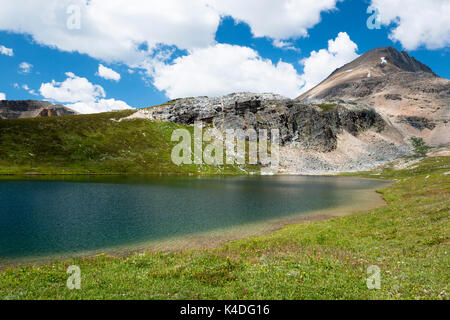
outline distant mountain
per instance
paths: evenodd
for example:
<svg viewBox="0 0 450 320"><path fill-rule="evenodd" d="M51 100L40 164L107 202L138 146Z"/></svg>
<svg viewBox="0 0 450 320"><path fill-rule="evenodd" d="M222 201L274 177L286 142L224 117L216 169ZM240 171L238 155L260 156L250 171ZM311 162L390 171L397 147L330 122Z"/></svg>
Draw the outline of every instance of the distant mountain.
<svg viewBox="0 0 450 320"><path fill-rule="evenodd" d="M61 105L53 105L49 102L45 101L25 100L22 101L20 100L15 101L11 100L2 100L0 103L0 119L32 118L43 117L49 117L65 115L71 115L78 114L77 112L71 109Z"/></svg>
<svg viewBox="0 0 450 320"><path fill-rule="evenodd" d="M391 47L384 48L380 47L369 51L345 66L334 71L330 76L317 86L300 96L297 100L342 100L367 104L373 107L406 138L410 136L420 136L433 145L450 144L450 80L439 77L427 66L410 56L405 52L400 52Z"/></svg>

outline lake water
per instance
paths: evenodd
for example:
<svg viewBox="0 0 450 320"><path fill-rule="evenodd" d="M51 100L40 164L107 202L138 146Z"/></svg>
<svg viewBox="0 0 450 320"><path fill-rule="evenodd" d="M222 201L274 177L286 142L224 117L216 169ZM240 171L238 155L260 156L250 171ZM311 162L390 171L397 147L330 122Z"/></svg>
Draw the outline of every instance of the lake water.
<svg viewBox="0 0 450 320"><path fill-rule="evenodd" d="M336 212L349 213L353 211L364 210L383 204L374 190L386 186L386 182L374 180L338 177L273 176L257 177L183 178L178 177L156 178L142 178L82 177L56 181L30 178L26 180L0 180L0 261L9 261L18 259L57 256L68 256L86 252L98 253L119 248L126 250L164 243L170 243L171 239L184 239L183 247L196 238L208 242L208 236L227 238L226 233L230 231L230 238L246 235L246 229L259 233L275 223L326 212Z"/></svg>

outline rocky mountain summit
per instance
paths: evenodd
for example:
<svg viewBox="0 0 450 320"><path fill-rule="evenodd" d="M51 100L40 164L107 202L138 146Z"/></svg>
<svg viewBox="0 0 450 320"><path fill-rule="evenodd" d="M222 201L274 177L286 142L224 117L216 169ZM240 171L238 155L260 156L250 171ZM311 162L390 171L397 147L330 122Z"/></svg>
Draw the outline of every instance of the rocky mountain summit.
<svg viewBox="0 0 450 320"><path fill-rule="evenodd" d="M392 124L404 137L417 136L424 138L431 145L445 145L450 143L450 80L441 78L434 73L430 68L410 56L405 52L400 52L391 47L374 49L361 56L352 62L333 72L330 76L317 86L299 97L298 100L308 102L318 99L333 100L337 99L366 104L372 106L387 122Z"/></svg>
<svg viewBox="0 0 450 320"><path fill-rule="evenodd" d="M15 101L11 100L2 100L0 103L0 119L30 118L44 117L48 117L65 115L69 115L78 114L73 110L61 105L54 105L49 102L45 101L25 100L20 101L20 100Z"/></svg>

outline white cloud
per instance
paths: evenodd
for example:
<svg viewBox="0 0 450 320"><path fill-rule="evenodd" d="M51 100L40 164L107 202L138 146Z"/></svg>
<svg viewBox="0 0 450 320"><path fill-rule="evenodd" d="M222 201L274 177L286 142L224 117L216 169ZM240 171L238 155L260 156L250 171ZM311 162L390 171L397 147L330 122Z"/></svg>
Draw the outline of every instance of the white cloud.
<svg viewBox="0 0 450 320"><path fill-rule="evenodd" d="M67 78L65 81L61 82L52 81L51 83L43 83L40 88L40 92L43 97L50 99L59 103L64 103L68 107L80 113L95 113L116 110L130 109L131 107L122 101L113 99L104 99L107 95L101 86L92 84L88 79L79 77L70 72L66 73Z"/></svg>
<svg viewBox="0 0 450 320"><path fill-rule="evenodd" d="M113 111L120 110L133 109L123 101L112 99L101 99L96 102L79 102L71 104L66 104L66 106L80 113L85 114L89 114L96 113Z"/></svg>
<svg viewBox="0 0 450 320"><path fill-rule="evenodd" d="M235 91L270 91L293 97L299 93L299 89L305 81L309 87L316 79L328 74L331 67L321 64L316 71L307 68L315 63L314 56L330 58L326 62L336 65L355 55L354 51L345 51L342 47L336 52L328 50L313 52L310 58L304 60L306 74L300 78L292 65L282 62L275 64L260 57L257 52L249 48L216 44L215 36L221 17L230 16L237 20L248 23L254 36L270 38L274 46L287 50L295 50L291 40L308 35L308 30L321 21L321 13L335 9L338 0L168 0L109 0L26 0L10 1L0 0L2 8L0 12L0 30L29 34L38 43L71 52L76 51L107 62L121 62L134 69L144 68L153 78L155 86L171 97L191 95L217 95ZM43 84L42 90L54 91L55 95L70 96L71 91L64 87L66 81L82 84L82 78L69 77L62 83ZM71 29L67 27L69 5L79 5L81 12L81 29ZM188 54L169 63L173 47L187 50ZM98 103L103 97L86 94L91 97L90 103ZM93 87L93 91L101 89L84 80ZM71 103L80 103L88 100L79 100Z"/></svg>
<svg viewBox="0 0 450 320"><path fill-rule="evenodd" d="M291 43L292 39L308 36L308 29L320 22L322 12L334 10L339 0L187 0L108 0L23 0L11 1L1 0L0 19L0 30L28 34L38 43L70 52L76 51L109 63L114 62L123 63L133 69L143 68L149 74L158 76L154 79L157 87L167 91L172 96L191 94L197 92L216 94L235 90L274 91L291 96L297 94L298 88L301 84L297 74L291 65L281 62L275 65L259 57L255 51L242 47L225 48L216 45L215 36L222 17L231 16L236 20L248 23L254 36L270 38L277 47L287 50L297 50ZM198 86L185 75L179 80L171 70L182 69L189 70L189 64L196 64L201 71L198 75L193 69L194 76L203 82L205 78L211 80L202 87ZM78 5L81 13L79 30L68 28L67 21L75 17L73 12L67 13L69 5ZM172 48L186 49L189 55L169 65L165 65L171 58ZM229 57L223 56L224 61L211 62L216 58L207 54L211 52L222 53L226 51L233 56ZM211 75L197 58L201 55L207 55L210 60L206 62L211 68ZM239 64L236 68L227 61L235 61ZM180 82L187 87L183 91ZM226 80L225 75L231 76L230 80Z"/></svg>
<svg viewBox="0 0 450 320"><path fill-rule="evenodd" d="M302 93L312 88L318 84L331 74L336 69L350 62L358 57L357 51L358 47L350 38L346 32L340 32L335 40L328 40L328 49L322 49L318 51L312 51L309 57L302 60L300 62L304 67L304 71L302 78L306 85L302 88Z"/></svg>
<svg viewBox="0 0 450 320"><path fill-rule="evenodd" d="M161 64L154 70L154 84L160 90L166 91L167 96L171 98L206 95L211 96L216 96L239 91L262 92L272 92L291 97L298 96L302 82L296 71L292 65L281 61L275 65L269 60L261 58L256 51L250 48L223 44L218 44L211 47L193 50L191 54L178 58L171 64Z"/></svg>
<svg viewBox="0 0 450 320"><path fill-rule="evenodd" d="M23 84L22 87L25 90L29 92L27 93L38 96L39 95L35 90L30 88L27 84Z"/></svg>
<svg viewBox="0 0 450 320"><path fill-rule="evenodd" d="M254 36L257 37L269 37L275 39L287 39L307 36L307 30L320 22L321 16L321 12L335 9L337 0L244 0L213 0L215 7L224 15L229 15L240 21L248 23Z"/></svg>
<svg viewBox="0 0 450 320"><path fill-rule="evenodd" d="M379 10L381 23L388 26L393 23L395 26L390 34L390 38L394 41L399 41L406 50L413 50L423 46L429 49L436 49L450 46L450 1L446 0L372 0L371 4Z"/></svg>
<svg viewBox="0 0 450 320"><path fill-rule="evenodd" d="M0 54L6 55L8 56L12 56L10 57L14 56L13 49L5 47L6 46L0 45Z"/></svg>
<svg viewBox="0 0 450 320"><path fill-rule="evenodd" d="M5 94L0 92L0 102L2 100L6 100L6 95Z"/></svg>
<svg viewBox="0 0 450 320"><path fill-rule="evenodd" d="M6 30L14 32L30 34L36 42L66 51L77 51L108 62L118 61L131 65L139 62L149 54L138 49L142 43L146 43L149 53L160 44L174 45L182 49L187 49L207 46L215 42L215 34L221 18L216 11L208 4L211 0L197 0L193 1L177 0L148 0L144 1L138 0L33 0L7 1L2 0L0 14L0 30ZM68 29L67 24L68 18L73 18L67 11L69 5L78 5L81 10L81 29Z"/></svg>
<svg viewBox="0 0 450 320"><path fill-rule="evenodd" d="M26 74L30 73L33 67L33 65L29 63L25 62L22 62L19 66L19 73Z"/></svg>
<svg viewBox="0 0 450 320"><path fill-rule="evenodd" d="M105 79L110 80L116 81L116 82L120 81L121 77L121 75L115 71L109 68L108 68L101 64L99 64L97 75Z"/></svg>
<svg viewBox="0 0 450 320"><path fill-rule="evenodd" d="M90 83L88 79L79 77L70 72L66 73L67 78L65 81L61 82L52 81L51 83L43 83L40 88L40 92L45 98L49 98L59 102L68 103L73 103L82 101L85 102L93 102L100 98L104 98L106 95L104 90L101 86Z"/></svg>
<svg viewBox="0 0 450 320"><path fill-rule="evenodd" d="M40 95L35 91L37 90L32 89L26 84L21 85L21 87L18 83L14 83L13 86L16 89L22 89L26 91L30 94L37 96Z"/></svg>
<svg viewBox="0 0 450 320"><path fill-rule="evenodd" d="M272 43L274 47L284 50L290 50L298 52L302 51L298 48L296 48L292 42L275 39L274 39Z"/></svg>
<svg viewBox="0 0 450 320"><path fill-rule="evenodd" d="M249 24L255 37L268 37L280 40L307 36L307 30L320 22L321 12L332 10L339 0L192 0L149 0L145 1L137 0L31 0L9 1L2 0L0 14L0 30L30 34L36 42L66 51L77 51L108 62L123 62L130 66L135 66L145 61L149 54L153 54L159 50L161 44L189 50L208 47L215 44L215 35L222 16L231 16L240 21L244 21ZM78 5L81 13L79 30L67 28L68 19L74 18L73 13L67 13L68 5ZM148 48L147 53L140 50L142 43Z"/></svg>
<svg viewBox="0 0 450 320"><path fill-rule="evenodd" d="M292 65L281 61L275 65L270 61L260 57L257 52L252 49L244 47L220 44L206 48L194 50L189 55L178 58L171 64L158 64L153 73L155 87L165 92L169 98L176 98L201 95L216 96L238 91L263 92L275 92L293 98L319 84L336 69L357 58L358 47L345 32L341 32L335 39L329 40L327 49L322 49L318 51L312 51L309 57L299 61L304 67L303 75L299 75ZM287 44L283 42L280 46Z"/></svg>

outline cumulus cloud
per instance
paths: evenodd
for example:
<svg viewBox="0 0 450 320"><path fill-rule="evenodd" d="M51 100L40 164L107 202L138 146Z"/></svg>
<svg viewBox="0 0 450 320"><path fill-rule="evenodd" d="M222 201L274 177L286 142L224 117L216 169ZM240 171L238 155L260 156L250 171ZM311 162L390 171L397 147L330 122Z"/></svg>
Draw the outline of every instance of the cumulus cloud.
<svg viewBox="0 0 450 320"><path fill-rule="evenodd" d="M67 79L62 82L57 82L54 80L50 83L43 83L40 88L40 92L44 97L52 99L59 102L72 103L82 101L87 102L91 102L106 96L104 89L101 86L92 84L88 79L79 77L70 72L66 72Z"/></svg>
<svg viewBox="0 0 450 320"><path fill-rule="evenodd" d="M0 20L0 29L14 32L30 34L36 42L66 51L77 51L108 62L117 61L129 64L135 64L144 58L162 43L176 46L181 49L187 49L207 46L214 43L215 34L220 21L220 17L215 9L208 4L211 0L199 0L195 1L173 0L162 1L158 0L111 0L107 1L99 0L21 0L17 1L1 1ZM67 28L68 19L77 19L76 12L68 12L69 6L79 6L80 28ZM141 50L144 46L148 50Z"/></svg>
<svg viewBox="0 0 450 320"><path fill-rule="evenodd" d="M336 65L355 57L355 51L339 48L336 52L331 49L312 53L310 58L304 60L305 75L299 76L292 65L281 61L275 64L259 56L257 52L249 48L216 44L215 35L222 17L230 16L249 25L254 36L270 38L274 46L287 50L294 50L291 40L308 35L308 30L321 21L321 13L335 9L338 0L180 0L143 0L20 0L15 1L3 1L0 13L0 30L28 34L38 43L71 52L76 51L109 63L120 62L129 66L130 70L145 69L157 88L166 92L170 98L192 95L217 95L235 91L270 91L293 97L299 94L299 90L306 81L308 88ZM43 84L41 89L52 95L70 95L71 91L64 87L66 81L81 84L83 78L69 77L62 83ZM68 19L77 19L73 11L67 12L69 5L80 6L80 28L68 28ZM101 65L97 74L116 81L119 77L112 70ZM90 94L90 100L69 99L68 103L97 103L106 97ZM188 54L172 61L170 48L185 50ZM320 58L331 65L313 65ZM101 90L85 79L94 89ZM311 69L318 66L316 71Z"/></svg>
<svg viewBox="0 0 450 320"><path fill-rule="evenodd" d="M222 16L231 16L235 19L249 24L254 36L285 40L307 35L307 29L312 27L320 21L321 12L332 10L339 0L193 0L149 0L145 1L135 0L21 0L17 1L2 1L2 10L0 10L0 30L30 34L36 42L66 51L77 51L108 62L123 62L131 66L136 66L158 50L160 44L188 50L208 47L215 44L215 35ZM67 23L78 19L80 28L68 28ZM69 6L78 6L80 15L76 15L78 10L68 11Z"/></svg>
<svg viewBox="0 0 450 320"><path fill-rule="evenodd" d="M312 51L308 57L300 61L304 68L303 74L299 75L292 65L281 61L276 64L259 56L257 52L250 48L223 44L213 46L192 51L189 55L178 58L171 64L159 64L155 69L153 74L155 86L160 90L165 91L168 98L176 98L201 95L216 96L238 91L265 92L273 92L293 98L312 88L321 82L336 69L357 58L358 45L352 41L347 33L341 31L336 38L328 41L328 48L317 51Z"/></svg>
<svg viewBox="0 0 450 320"><path fill-rule="evenodd" d="M6 100L6 95L5 94L0 92L0 101L5 100Z"/></svg>
<svg viewBox="0 0 450 320"><path fill-rule="evenodd" d="M154 69L154 84L160 90L165 91L168 97L173 98L204 95L216 96L239 91L262 92L272 92L291 97L298 97L299 89L303 83L292 65L281 61L276 64L259 56L257 52L250 48L223 44L218 44L214 46L193 50L189 55L178 58L171 64L161 64Z"/></svg>
<svg viewBox="0 0 450 320"><path fill-rule="evenodd" d="M70 72L66 73L67 78L65 81L61 82L52 81L51 83L43 83L40 88L40 92L43 97L50 99L59 103L64 103L68 107L80 113L94 113L111 111L116 110L130 109L131 107L122 101L113 99L104 99L106 96L105 90L101 86L92 84L88 79L77 76Z"/></svg>
<svg viewBox="0 0 450 320"><path fill-rule="evenodd" d="M248 23L254 36L257 37L269 37L275 39L286 39L307 36L307 30L321 21L321 12L335 9L337 0L248 0L244 1L240 0L213 0L215 6L222 15L228 15L240 21Z"/></svg>
<svg viewBox="0 0 450 320"><path fill-rule="evenodd" d="M154 84L168 93L171 97L189 95L198 93L212 95L238 90L273 91L290 96L296 96L301 81L291 65L281 62L275 64L263 59L253 50L243 47L216 45L215 36L222 17L230 16L249 25L254 36L270 38L275 46L287 50L294 50L292 39L309 35L307 30L320 22L322 12L333 10L339 0L193 0L146 0L20 0L16 1L1 1L0 20L0 30L28 34L38 43L70 52L76 51L109 63L114 62L124 63L132 69L142 68L155 77ZM199 68L190 74L205 84L198 86L190 80L188 73L176 77L174 70L189 71L192 64ZM172 51L166 48L176 48L187 51L188 55L169 64ZM104 69L103 75L117 81L118 76ZM211 74L199 59L200 55L206 57L204 64L211 68ZM211 53L219 53L223 62L217 60ZM68 22L80 22L71 24L81 28L68 28ZM76 5L80 10L67 10ZM238 66L233 66L230 61L236 62ZM232 55L226 58L225 52ZM103 74L99 67L98 75Z"/></svg>
<svg viewBox="0 0 450 320"><path fill-rule="evenodd" d="M351 40L347 33L341 31L336 38L336 39L328 41L328 48L317 51L312 51L309 57L302 60L300 62L304 67L304 72L301 79L306 83L302 89L302 92L305 92L318 84L331 74L336 69L357 58L359 55L357 54L358 48L357 44Z"/></svg>
<svg viewBox="0 0 450 320"><path fill-rule="evenodd" d="M450 46L450 1L446 0L372 0L371 5L379 10L381 23L387 26L394 24L395 26L390 34L391 40L400 42L405 49L409 50L413 50L423 46L429 49L436 49Z"/></svg>
<svg viewBox="0 0 450 320"><path fill-rule="evenodd" d="M25 62L22 62L19 66L19 73L26 74L30 73L33 67L33 65L29 63Z"/></svg>
<svg viewBox="0 0 450 320"><path fill-rule="evenodd" d="M117 82L120 81L121 77L121 75L115 71L109 68L108 68L101 64L99 64L97 75L103 78L108 80L112 80Z"/></svg>
<svg viewBox="0 0 450 320"><path fill-rule="evenodd" d="M0 54L6 55L8 56L12 56L10 57L14 56L13 49L5 47L6 46L0 45Z"/></svg>
<svg viewBox="0 0 450 320"><path fill-rule="evenodd" d="M79 102L71 104L67 104L66 106L80 113L84 114L88 114L113 111L131 109L131 107L124 102L119 100L111 99L101 99L96 102Z"/></svg>

